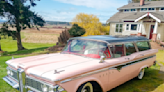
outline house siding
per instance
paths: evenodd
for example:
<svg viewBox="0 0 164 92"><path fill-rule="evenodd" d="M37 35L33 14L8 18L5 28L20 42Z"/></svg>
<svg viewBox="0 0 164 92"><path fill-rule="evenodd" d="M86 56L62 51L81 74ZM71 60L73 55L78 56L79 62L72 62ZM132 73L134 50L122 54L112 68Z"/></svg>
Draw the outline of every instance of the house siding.
<svg viewBox="0 0 164 92"><path fill-rule="evenodd" d="M158 28L158 29L157 33L160 34L160 40L163 41L164 41L164 24L160 23L159 25L160 25Z"/></svg>

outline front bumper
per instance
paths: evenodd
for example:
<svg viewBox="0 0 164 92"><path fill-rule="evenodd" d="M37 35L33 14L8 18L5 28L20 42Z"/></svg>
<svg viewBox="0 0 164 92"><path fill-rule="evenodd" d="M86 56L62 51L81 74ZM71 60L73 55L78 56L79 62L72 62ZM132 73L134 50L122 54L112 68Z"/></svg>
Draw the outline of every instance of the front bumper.
<svg viewBox="0 0 164 92"><path fill-rule="evenodd" d="M2 77L4 78L2 79L14 88L19 90L19 86L18 82L17 82L8 76L4 76L6 77ZM30 90L28 91L26 92L35 92Z"/></svg>
<svg viewBox="0 0 164 92"><path fill-rule="evenodd" d="M4 82L5 81L14 88L17 89L19 89L19 85L18 82L17 82L10 77L8 76L4 76L6 77L3 77Z"/></svg>

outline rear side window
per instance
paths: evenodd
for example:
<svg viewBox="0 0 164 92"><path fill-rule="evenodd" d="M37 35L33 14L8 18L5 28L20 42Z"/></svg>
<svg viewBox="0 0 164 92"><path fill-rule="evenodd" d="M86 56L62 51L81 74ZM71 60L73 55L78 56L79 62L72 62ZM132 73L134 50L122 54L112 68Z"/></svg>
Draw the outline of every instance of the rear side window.
<svg viewBox="0 0 164 92"><path fill-rule="evenodd" d="M126 55L130 55L136 52L136 51L135 47L133 43L126 43L125 45L126 51Z"/></svg>
<svg viewBox="0 0 164 92"><path fill-rule="evenodd" d="M150 49L150 45L149 42L145 41L143 42L137 42L136 44L138 48L139 51L143 51L148 50Z"/></svg>
<svg viewBox="0 0 164 92"><path fill-rule="evenodd" d="M114 57L115 58L121 57L126 55L123 53L125 53L124 49L124 45L122 44L118 45L116 45L110 46L111 51Z"/></svg>

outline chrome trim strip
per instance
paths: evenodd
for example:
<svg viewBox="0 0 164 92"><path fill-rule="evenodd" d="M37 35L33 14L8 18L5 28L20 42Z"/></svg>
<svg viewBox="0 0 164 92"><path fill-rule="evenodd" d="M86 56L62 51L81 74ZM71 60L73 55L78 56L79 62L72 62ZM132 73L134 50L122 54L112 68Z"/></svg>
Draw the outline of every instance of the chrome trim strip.
<svg viewBox="0 0 164 92"><path fill-rule="evenodd" d="M17 68L17 73L19 81L19 91L22 92L23 92L24 87L23 82L22 74L24 71L24 70L19 68L18 70Z"/></svg>
<svg viewBox="0 0 164 92"><path fill-rule="evenodd" d="M7 77L3 77L4 82L5 81L14 88L17 89L19 88L19 84L10 78L11 77L5 76Z"/></svg>
<svg viewBox="0 0 164 92"><path fill-rule="evenodd" d="M141 60L144 61L143 59L137 59L139 60L137 60L133 61L121 64L107 68L106 68L92 72L81 75L80 76L69 79L64 80L59 83L65 83L76 79L88 76L94 74L108 70L114 69L118 69L114 67L117 67L121 65L126 65L126 64ZM155 57L157 55L152 55L154 56L149 56L145 58L144 59L146 60L148 58L149 59ZM140 62L141 62L142 61L140 61ZM138 63L139 62L137 62L137 63ZM123 68L123 67L122 66L122 68Z"/></svg>
<svg viewBox="0 0 164 92"><path fill-rule="evenodd" d="M26 90L28 88L33 91L30 92L42 92L34 88L29 86L25 86ZM28 92L29 92L29 91L28 90Z"/></svg>
<svg viewBox="0 0 164 92"><path fill-rule="evenodd" d="M8 70L13 70L11 71L17 72L17 71L9 67L5 68Z"/></svg>
<svg viewBox="0 0 164 92"><path fill-rule="evenodd" d="M69 81L77 79L91 75L101 72L108 70L110 68L106 68L99 70L88 73L81 75L80 76L69 79L64 80L59 83L64 83Z"/></svg>
<svg viewBox="0 0 164 92"><path fill-rule="evenodd" d="M13 77L14 76L8 75L9 76L13 79L18 82L18 80Z"/></svg>

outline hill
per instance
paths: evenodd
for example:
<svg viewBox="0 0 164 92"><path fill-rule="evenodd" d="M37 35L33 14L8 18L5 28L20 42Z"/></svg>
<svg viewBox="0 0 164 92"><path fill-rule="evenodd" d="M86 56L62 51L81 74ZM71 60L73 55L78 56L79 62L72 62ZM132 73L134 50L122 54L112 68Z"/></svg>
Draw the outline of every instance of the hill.
<svg viewBox="0 0 164 92"><path fill-rule="evenodd" d="M46 21L47 24L52 25L60 25L67 26L71 26L70 22L66 22L54 21Z"/></svg>

